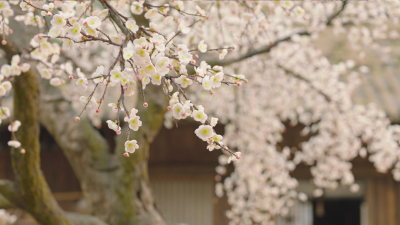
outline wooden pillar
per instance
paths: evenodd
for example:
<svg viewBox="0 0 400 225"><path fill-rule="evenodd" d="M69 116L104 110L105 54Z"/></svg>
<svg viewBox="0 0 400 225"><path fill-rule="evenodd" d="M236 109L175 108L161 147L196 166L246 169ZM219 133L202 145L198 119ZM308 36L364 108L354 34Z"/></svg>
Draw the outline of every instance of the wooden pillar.
<svg viewBox="0 0 400 225"><path fill-rule="evenodd" d="M400 186L390 175L382 177L373 177L368 179L367 184L366 197L366 201L368 208L368 225L400 225L399 214L400 212L398 207L400 206L399 200L400 198Z"/></svg>

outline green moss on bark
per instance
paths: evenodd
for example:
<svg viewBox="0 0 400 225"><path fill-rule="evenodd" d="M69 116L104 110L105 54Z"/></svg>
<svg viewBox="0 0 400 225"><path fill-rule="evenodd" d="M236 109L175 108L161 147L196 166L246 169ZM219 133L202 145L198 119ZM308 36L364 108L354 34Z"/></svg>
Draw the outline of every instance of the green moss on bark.
<svg viewBox="0 0 400 225"><path fill-rule="evenodd" d="M40 153L38 116L39 110L39 81L33 72L28 72L14 78L14 119L21 121L22 124L16 134L17 138L22 143L21 147L26 150L26 154L20 154L19 149L13 149L11 154L13 169L15 176L15 180L14 184L17 192L16 205L32 214L39 223L49 225L65 225L70 224L64 214L55 201L47 184L40 168Z"/></svg>

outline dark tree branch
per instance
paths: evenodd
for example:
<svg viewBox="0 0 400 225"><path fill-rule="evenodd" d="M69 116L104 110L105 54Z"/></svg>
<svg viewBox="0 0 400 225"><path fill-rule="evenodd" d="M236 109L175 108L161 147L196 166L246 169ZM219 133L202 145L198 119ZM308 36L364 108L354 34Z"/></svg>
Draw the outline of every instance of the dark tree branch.
<svg viewBox="0 0 400 225"><path fill-rule="evenodd" d="M331 15L328 19L326 23L327 27L328 26L332 25L332 21L341 14L341 13L345 8L348 3L348 1L346 0L344 1L343 2L343 3L340 9L336 12Z"/></svg>
<svg viewBox="0 0 400 225"><path fill-rule="evenodd" d="M290 40L293 35L302 35L300 36L307 35L305 36L311 35L311 33L307 31L301 31L282 38L275 41L270 45L263 47L260 49L255 51L251 51L244 55L237 58L224 60L222 61L216 61L209 64L211 65L215 65L226 66L246 59L254 56L266 53L269 53L272 49L280 44L280 43L285 42ZM332 25L332 21L339 16L344 9L348 2L347 0L342 2L343 3L340 9L331 15L328 19L325 24L328 26Z"/></svg>

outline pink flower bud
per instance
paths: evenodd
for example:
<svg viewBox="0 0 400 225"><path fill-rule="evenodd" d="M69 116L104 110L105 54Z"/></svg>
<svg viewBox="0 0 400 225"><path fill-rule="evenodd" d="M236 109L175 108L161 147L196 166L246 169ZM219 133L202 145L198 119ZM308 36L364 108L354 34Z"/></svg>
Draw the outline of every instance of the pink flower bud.
<svg viewBox="0 0 400 225"><path fill-rule="evenodd" d="M72 80L73 78L73 76L71 75L69 75L69 79Z"/></svg>
<svg viewBox="0 0 400 225"><path fill-rule="evenodd" d="M197 64L196 63L196 61L195 60L191 60L190 64L191 63L193 65Z"/></svg>
<svg viewBox="0 0 400 225"><path fill-rule="evenodd" d="M239 82L238 81L237 86L241 86L241 82Z"/></svg>
<svg viewBox="0 0 400 225"><path fill-rule="evenodd" d="M122 134L121 133L121 130L117 130L116 133L118 135Z"/></svg>
<svg viewBox="0 0 400 225"><path fill-rule="evenodd" d="M25 154L26 152L26 150L25 149L21 149L20 152L20 154Z"/></svg>
<svg viewBox="0 0 400 225"><path fill-rule="evenodd" d="M235 156L237 159L241 159L241 155L237 155Z"/></svg>
<svg viewBox="0 0 400 225"><path fill-rule="evenodd" d="M146 108L148 107L148 103L146 102L142 105Z"/></svg>
<svg viewBox="0 0 400 225"><path fill-rule="evenodd" d="M196 59L200 58L199 57L197 54L193 57Z"/></svg>
<svg viewBox="0 0 400 225"><path fill-rule="evenodd" d="M173 70L175 68L171 65L170 64L168 68L171 70Z"/></svg>
<svg viewBox="0 0 400 225"><path fill-rule="evenodd" d="M78 122L80 121L80 117L75 117L75 121Z"/></svg>
<svg viewBox="0 0 400 225"><path fill-rule="evenodd" d="M141 47L142 49L146 49L147 47L144 43Z"/></svg>
<svg viewBox="0 0 400 225"><path fill-rule="evenodd" d="M123 85L123 90L127 90L128 88L128 86L126 84L124 87Z"/></svg>
<svg viewBox="0 0 400 225"><path fill-rule="evenodd" d="M125 152L124 155L125 157L129 157L129 153Z"/></svg>
<svg viewBox="0 0 400 225"><path fill-rule="evenodd" d="M97 108L96 113L100 113L100 110L98 109Z"/></svg>
<svg viewBox="0 0 400 225"><path fill-rule="evenodd" d="M216 92L213 90L212 90L210 91L210 95L212 95Z"/></svg>
<svg viewBox="0 0 400 225"><path fill-rule="evenodd" d="M140 73L137 73L136 75L137 79L140 79Z"/></svg>
<svg viewBox="0 0 400 225"><path fill-rule="evenodd" d="M6 40L2 40L1 44L2 42L2 45L6 45L7 43L7 41Z"/></svg>
<svg viewBox="0 0 400 225"><path fill-rule="evenodd" d="M168 110L172 110L172 107L170 106L167 107Z"/></svg>
<svg viewBox="0 0 400 225"><path fill-rule="evenodd" d="M206 19L209 20L210 16L208 15L207 14Z"/></svg>
<svg viewBox="0 0 400 225"><path fill-rule="evenodd" d="M9 34L13 34L13 30L11 28L9 31Z"/></svg>
<svg viewBox="0 0 400 225"><path fill-rule="evenodd" d="M273 41L270 41L270 45L274 44L273 43Z"/></svg>

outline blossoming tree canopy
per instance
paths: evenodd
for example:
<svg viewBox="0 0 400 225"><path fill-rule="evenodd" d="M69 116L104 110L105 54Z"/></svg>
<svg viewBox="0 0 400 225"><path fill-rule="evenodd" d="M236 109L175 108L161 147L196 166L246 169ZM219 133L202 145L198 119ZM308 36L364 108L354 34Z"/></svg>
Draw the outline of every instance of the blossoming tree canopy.
<svg viewBox="0 0 400 225"><path fill-rule="evenodd" d="M123 111L126 115L124 120L129 125L126 131L127 139L125 144L127 157L139 147L134 140L129 140L130 130L137 131L142 124L136 108L128 109L125 105L126 97L134 94L138 84L143 100L143 107L149 106L145 99L145 88L149 84L160 86L169 102L168 110L173 111L173 118L178 120L190 117L202 124L194 133L200 138L216 148L221 148L238 158L239 154L232 152L221 142L222 137L216 134L213 128L216 124L216 118L210 120L201 105L194 105L185 93L184 89L195 83L212 93L223 84L239 86L245 77L223 72L223 66L209 66L206 61L196 62L199 56L195 53L220 52L219 58L223 59L229 49L233 51L234 47L225 47L209 49L203 40L197 45L183 41L174 42L175 38L181 35L187 35L197 27L201 27L207 17L202 9L198 5L192 14L182 10L185 8L181 2L171 5L163 5L159 6L141 1L132 3L129 11L123 8L125 2L112 1L88 2L81 3L74 1L48 3L40 3L32 1L23 1L18 4L26 14L15 19L25 21L26 25L33 25L43 29L46 22L46 17L51 26L48 32L35 35L30 42L30 49L22 53L23 61L37 61L36 67L42 78L48 79L51 85L59 86L65 83L65 78L75 81L76 86L83 91L91 91L88 95L78 97L84 108L74 120L79 121L82 114L85 110L94 110L99 113L109 87L120 86L120 96L113 102L107 105L118 114L116 119L107 120L107 125L119 135L122 133L121 122L118 115ZM78 67L75 74L71 63L60 63L60 51L72 51L78 49L83 51L95 42L104 43L114 55L111 65L99 65L94 73L88 78ZM2 97L11 89L10 79L30 69L30 65L25 62L20 64L20 55L15 55L11 65L2 65ZM159 16L164 17L163 23L150 22L149 27L138 26L134 18L123 15L141 14L146 7L145 19L159 21L154 18ZM14 14L8 2L4 2L2 8L5 19L3 23L3 44L7 43L5 35L12 30L7 26L8 18ZM10 121L13 128L9 130L14 133L21 124L17 121ZM15 136L9 145L17 148L21 146ZM9 111L7 107L2 110L5 118L9 118ZM101 88L103 93L98 96L96 90ZM196 73L191 75L187 70L192 70ZM62 46L55 40L62 40ZM40 16L34 13L40 11ZM179 18L184 14L186 18ZM171 10L176 12L167 13ZM9 11L8 16L4 13Z"/></svg>
<svg viewBox="0 0 400 225"><path fill-rule="evenodd" d="M329 28L334 34L341 35L359 51L366 47L374 48L378 53L387 54L388 49L381 46L381 40L398 37L397 31L391 28L399 21L400 7L399 2L324 2L266 1L192 2L172 1L167 3L128 0L114 1L55 1L51 3L23 0L23 1L0 1L2 44L7 45L7 35L13 32L9 23L11 18L38 29L38 33L32 37L29 48L12 57L11 65L2 65L0 79L0 120L10 120L9 130L13 135L8 145L26 152L14 133L25 125L19 121L11 121L9 108L2 105L3 98L11 90L13 77L28 71L33 64L42 78L54 86L68 86L69 94L75 102L81 103L80 112L74 120L78 121L86 110L91 117L100 113L100 107L105 104L115 113L107 121L107 126L119 135L126 134L125 157L139 149L138 141L130 139L131 130L138 131L143 124L138 113L150 105L146 101L146 91L152 86L163 90L160 97L168 100L168 111L165 116L167 126L177 120L191 118L201 124L194 132L200 139L207 142L209 151L222 148L227 154L220 155L217 173L225 176L227 163L243 158L235 166L235 172L216 186L217 195L222 196L225 189L232 208L227 214L234 224L270 224L277 214L286 215L296 199L306 201L307 195L294 191L299 182L288 174L301 162L311 165L316 197L322 195L324 189L333 189L342 184L357 190L350 161L358 155L369 158L380 172L392 171L396 180L400 180L399 126L391 125L384 113L373 105L363 106L353 104L350 97L359 82L355 61L350 59L333 65L315 44L319 34ZM286 147L280 152L276 146L282 139L286 121L293 125L300 123L304 125L303 135L312 135L310 139L302 144L301 151ZM64 60L70 51L79 59L89 59L91 63L85 69L77 66L78 62ZM126 108L127 98L141 95L144 108ZM213 130L219 120L226 124L226 133L224 138ZM19 5L24 13L16 15L11 4ZM205 93L211 94L211 101L203 101ZM119 120L120 113L125 114L124 121ZM229 88L222 85L242 86ZM126 131L121 130L126 121ZM109 95L114 99L108 103Z"/></svg>

